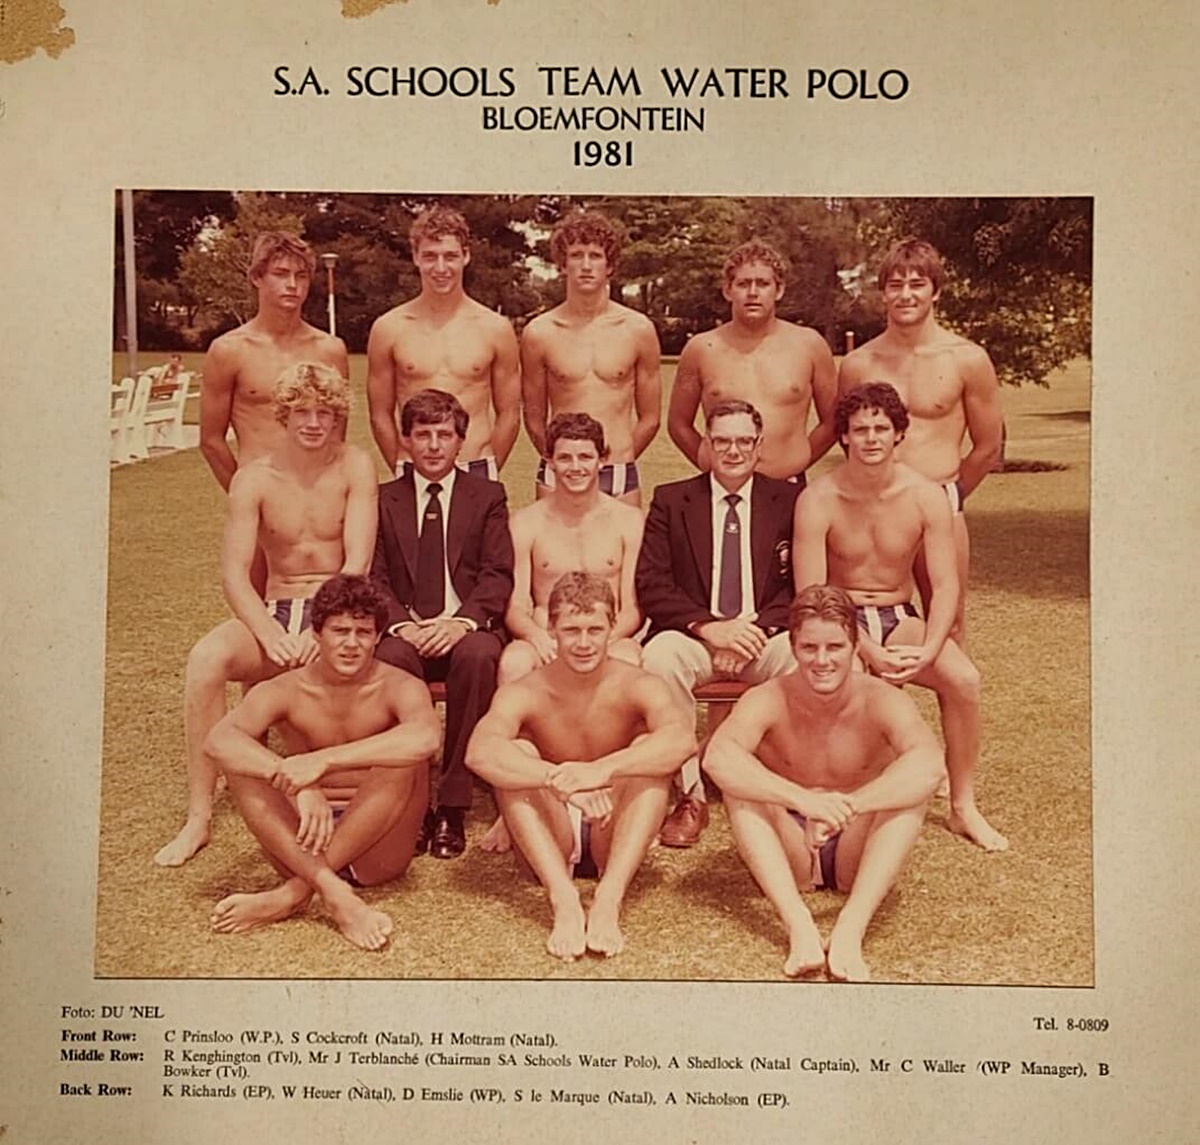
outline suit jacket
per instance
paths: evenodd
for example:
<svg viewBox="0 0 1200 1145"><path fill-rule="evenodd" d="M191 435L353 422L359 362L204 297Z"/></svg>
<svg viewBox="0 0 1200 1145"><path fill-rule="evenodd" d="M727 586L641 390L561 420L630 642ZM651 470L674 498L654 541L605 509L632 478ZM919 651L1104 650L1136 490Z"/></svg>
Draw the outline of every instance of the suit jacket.
<svg viewBox="0 0 1200 1145"><path fill-rule="evenodd" d="M455 614L473 620L481 630L498 630L513 590L514 553L509 529L505 486L460 470L456 475L446 523L446 557L451 582L462 603ZM382 485L379 492L379 523L371 576L389 598L388 627L411 618L418 556L418 536L415 482L410 469L404 476Z"/></svg>
<svg viewBox="0 0 1200 1145"><path fill-rule="evenodd" d="M651 622L649 637L663 630L688 631L688 625L722 619L711 612L713 548L712 502L710 476L706 473L686 480L659 485L652 496L636 570L636 585L639 604ZM771 634L786 627L788 607L793 596L790 560L793 506L800 490L793 484L755 474L750 505L750 548L757 624Z"/></svg>

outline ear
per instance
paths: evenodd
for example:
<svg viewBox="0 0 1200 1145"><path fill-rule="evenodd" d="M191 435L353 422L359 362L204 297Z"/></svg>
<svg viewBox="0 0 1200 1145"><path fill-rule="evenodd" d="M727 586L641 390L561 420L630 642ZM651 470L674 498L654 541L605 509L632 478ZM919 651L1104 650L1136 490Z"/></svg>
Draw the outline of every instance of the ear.
<svg viewBox="0 0 1200 1145"><path fill-rule="evenodd" d="M732 301L731 296L731 282L725 279L722 284L722 296L727 301Z"/></svg>
<svg viewBox="0 0 1200 1145"><path fill-rule="evenodd" d="M469 248L464 248L463 263L464 267L470 263L471 259L471 253Z"/></svg>

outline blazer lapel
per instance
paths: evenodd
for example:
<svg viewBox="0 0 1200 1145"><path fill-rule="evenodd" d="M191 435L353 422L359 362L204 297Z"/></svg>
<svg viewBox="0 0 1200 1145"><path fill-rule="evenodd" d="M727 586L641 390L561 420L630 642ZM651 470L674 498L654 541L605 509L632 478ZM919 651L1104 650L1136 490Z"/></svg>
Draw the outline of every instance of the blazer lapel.
<svg viewBox="0 0 1200 1145"><path fill-rule="evenodd" d="M469 495L463 492L461 475L456 475L449 508L446 529L446 555L447 567L452 580L458 564L461 559L468 529L468 519L471 505Z"/></svg>
<svg viewBox="0 0 1200 1145"><path fill-rule="evenodd" d="M396 485L396 495L392 504L393 514L393 526L408 573L410 581L415 585L416 581L418 530L415 482L410 467Z"/></svg>
<svg viewBox="0 0 1200 1145"><path fill-rule="evenodd" d="M774 556L773 543L777 530L776 503L777 493L756 477L754 482L751 504L751 516L750 525L752 576L755 598L755 608L759 607L765 598L767 582Z"/></svg>
<svg viewBox="0 0 1200 1145"><path fill-rule="evenodd" d="M713 539L712 530L712 512L710 496L710 480L707 475L703 475L689 484L684 493L683 521L705 596L705 605L711 599L712 587Z"/></svg>

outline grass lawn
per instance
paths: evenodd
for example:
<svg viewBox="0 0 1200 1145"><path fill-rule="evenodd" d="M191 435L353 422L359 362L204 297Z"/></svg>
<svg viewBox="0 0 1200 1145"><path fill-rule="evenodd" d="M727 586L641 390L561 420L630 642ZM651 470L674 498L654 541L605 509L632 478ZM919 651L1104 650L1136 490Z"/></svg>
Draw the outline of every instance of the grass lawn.
<svg viewBox="0 0 1200 1145"><path fill-rule="evenodd" d="M266 889L278 880L224 794L218 800L213 842L182 870L159 871L150 858L183 822L184 774L181 698L184 663L190 644L227 615L216 569L224 499L197 452L191 449L112 471L106 699L95 966L101 977L489 978L777 980L785 951L783 929L736 854L721 807L699 846L687 852L654 849L630 892L625 916L628 949L617 959L556 963L542 950L549 914L541 891L517 879L512 858L487 856L474 847L453 863L419 857L402 881L364 894L398 923L390 948L370 956L347 945L316 906L302 916L248 935L224 938L209 929L210 907L229 892ZM992 475L971 499L972 575L968 620L972 653L984 674L984 747L980 773L980 806L1013 844L1009 853L988 856L944 830L945 803L936 801L900 885L878 913L865 950L877 981L1082 986L1093 982L1088 539L1090 368L1081 361L1052 378L1050 388L1004 392L1011 471ZM642 460L644 487L691 472L662 431ZM523 435L505 473L513 506L531 500L534 453ZM350 359L357 398L349 437L370 448L363 391L365 358ZM824 891L809 899L818 924L826 932L843 900ZM479 789L468 831L473 841L491 819L491 799ZM912 689L927 716L936 722L936 707L920 689ZM1061 467L1035 473L1029 462ZM144 366L166 357L145 354Z"/></svg>

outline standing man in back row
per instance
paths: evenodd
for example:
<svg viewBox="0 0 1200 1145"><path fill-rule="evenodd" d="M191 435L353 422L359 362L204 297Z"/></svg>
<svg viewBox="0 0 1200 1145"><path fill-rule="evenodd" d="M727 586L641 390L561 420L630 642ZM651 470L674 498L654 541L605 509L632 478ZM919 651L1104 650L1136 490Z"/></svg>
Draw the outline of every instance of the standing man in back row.
<svg viewBox="0 0 1200 1145"><path fill-rule="evenodd" d="M345 343L304 321L302 310L311 285L315 257L309 245L293 233L271 230L258 235L253 245L248 275L259 304L253 319L213 340L205 357L200 399L200 450L221 487L228 492L235 470L283 445L286 437L285 426L277 419L273 397L277 380L285 369L300 362L331 366L343 379L350 377ZM237 440L237 456L230 448L226 438L231 427ZM265 566L252 578L261 589Z"/></svg>
<svg viewBox="0 0 1200 1145"><path fill-rule="evenodd" d="M680 357L670 399L667 428L674 443L702 472L712 469L713 459L695 423L697 408L702 406L707 417L718 403L735 398L752 404L762 415L763 429L758 472L803 486L805 470L828 450L835 438L833 415L836 392L836 369L827 343L816 331L778 318L775 309L785 290L786 272L782 255L762 241L752 240L736 248L724 263L723 296L731 305L731 321L690 339ZM819 422L808 432L810 409L815 405Z"/></svg>
<svg viewBox="0 0 1200 1145"><path fill-rule="evenodd" d="M420 295L386 312L373 323L368 342L368 399L372 432L389 470L399 477L404 463L410 459L398 428L398 412L409 398L421 390L435 388L455 396L468 415L468 435L462 446L459 465L476 474L496 481L517 437L520 417L519 351L516 336L508 320L466 295L463 276L470 259L470 233L465 218L456 210L439 206L421 212L410 228L411 255L421 278Z"/></svg>
<svg viewBox="0 0 1200 1145"><path fill-rule="evenodd" d="M868 381L891 383L908 411L909 425L895 457L942 487L951 506L960 590L955 621L950 634L960 645L965 645L965 614L969 561L969 537L964 512L965 501L993 468L1002 451L1003 414L995 370L985 349L938 324L934 310L947 274L937 249L921 240L910 236L896 243L887 253L879 269L878 282L886 313L887 329L842 360L839 378L840 395ZM922 553L915 570L919 590L927 612L931 602L930 580ZM969 434L971 450L963 456L963 440Z"/></svg>
<svg viewBox="0 0 1200 1145"><path fill-rule="evenodd" d="M543 459L547 456L546 430L549 418L562 413L587 413L600 422L611 453L600 474L601 491L640 507L640 480L636 461L655 436L661 417L660 350L656 330L646 316L610 298L610 281L618 263L621 236L606 217L591 210L568 215L555 227L550 240L552 256L565 281L566 301L534 319L524 331L521 344L524 417L529 436ZM554 475L544 460L538 468L537 496L545 497L554 488Z"/></svg>

